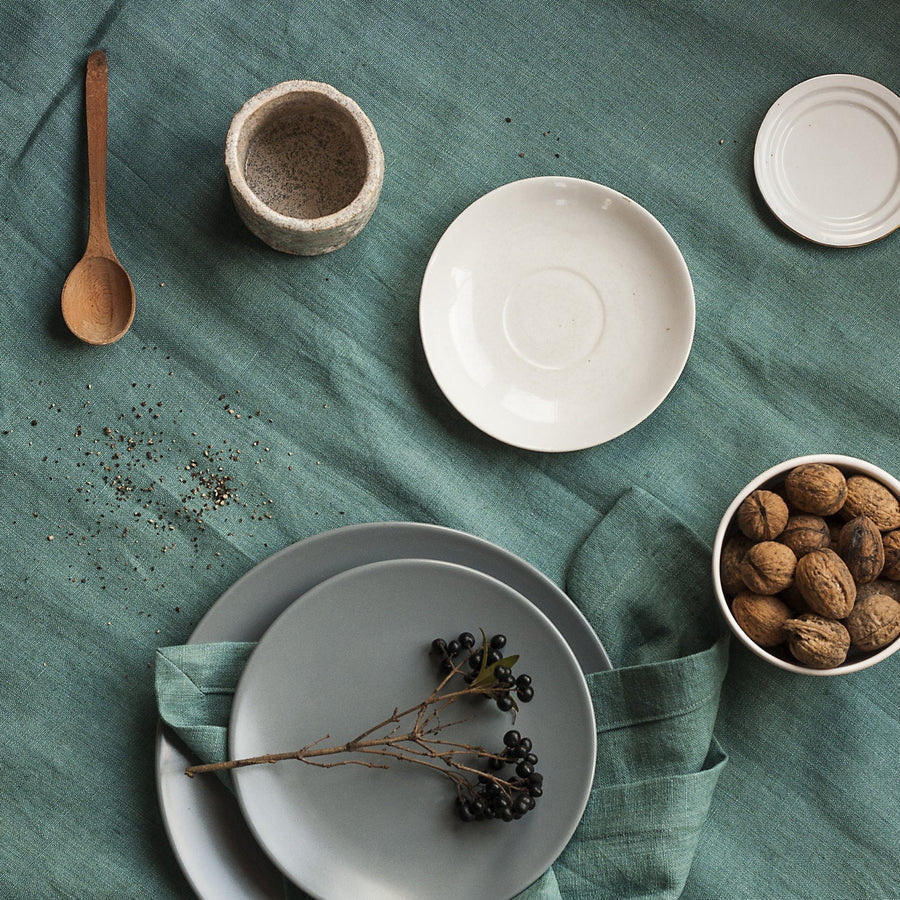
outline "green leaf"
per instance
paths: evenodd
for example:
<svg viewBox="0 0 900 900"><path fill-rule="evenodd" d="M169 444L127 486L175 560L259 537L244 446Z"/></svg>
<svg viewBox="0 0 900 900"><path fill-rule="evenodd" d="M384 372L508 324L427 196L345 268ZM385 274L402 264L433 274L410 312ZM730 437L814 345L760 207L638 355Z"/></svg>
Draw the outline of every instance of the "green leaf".
<svg viewBox="0 0 900 900"><path fill-rule="evenodd" d="M478 679L475 680L480 683L487 667L488 645L488 639L486 634L483 629L479 629L481 632L483 638L481 647L482 659L481 665L479 671Z"/></svg>
<svg viewBox="0 0 900 900"><path fill-rule="evenodd" d="M474 684L480 686L487 685L494 681L494 671L499 666L504 666L511 669L519 659L519 655L513 655L504 658L494 663L487 665L483 662L479 675Z"/></svg>
<svg viewBox="0 0 900 900"><path fill-rule="evenodd" d="M493 665L496 666L504 666L508 668L512 669L521 656L515 653L514 655L503 658Z"/></svg>

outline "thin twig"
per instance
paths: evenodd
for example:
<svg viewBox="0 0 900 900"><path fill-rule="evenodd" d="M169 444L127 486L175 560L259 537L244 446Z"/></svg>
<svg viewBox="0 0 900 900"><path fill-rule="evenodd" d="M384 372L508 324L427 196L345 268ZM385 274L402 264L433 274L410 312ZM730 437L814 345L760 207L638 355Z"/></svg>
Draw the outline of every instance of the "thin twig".
<svg viewBox="0 0 900 900"><path fill-rule="evenodd" d="M465 790L473 790L465 776L474 775L496 783L507 794L511 793L512 785L500 777L467 764L466 759L498 760L502 757L483 748L439 737L441 731L468 719L460 719L447 723L441 722L440 715L460 699L466 697L497 696L509 687L481 677L486 669L483 665L476 679L461 689L445 690L453 677L463 673L463 665L451 661L451 670L425 699L403 710L396 706L391 715L342 744L326 747L320 745L328 739L327 735L295 751L267 754L188 767L184 772L189 776L291 760L322 768L331 768L343 765L358 765L368 768L388 768L387 765L353 757L325 762L326 757L344 754L375 756L412 763L438 772L454 782L460 798ZM400 722L414 715L411 730L400 733ZM390 727L395 726L386 734L372 736Z"/></svg>

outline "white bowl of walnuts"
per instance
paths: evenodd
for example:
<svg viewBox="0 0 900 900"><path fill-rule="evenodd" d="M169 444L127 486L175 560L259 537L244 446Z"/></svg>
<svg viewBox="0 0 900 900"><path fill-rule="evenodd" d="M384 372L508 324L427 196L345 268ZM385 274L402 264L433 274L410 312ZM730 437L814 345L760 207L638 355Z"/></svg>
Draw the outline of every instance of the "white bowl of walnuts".
<svg viewBox="0 0 900 900"><path fill-rule="evenodd" d="M718 602L733 633L754 653L775 665L793 672L815 675L847 674L873 665L900 649L900 480L866 461L842 455L816 455L795 458L774 466L750 482L732 502L720 523L713 546L713 581Z"/></svg>

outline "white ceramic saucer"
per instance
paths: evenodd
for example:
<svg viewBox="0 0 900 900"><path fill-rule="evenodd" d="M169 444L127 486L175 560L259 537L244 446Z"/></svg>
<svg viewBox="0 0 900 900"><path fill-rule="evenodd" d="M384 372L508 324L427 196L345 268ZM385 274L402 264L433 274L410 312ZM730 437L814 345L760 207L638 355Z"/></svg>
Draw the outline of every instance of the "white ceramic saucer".
<svg viewBox="0 0 900 900"><path fill-rule="evenodd" d="M765 201L783 224L809 241L836 247L853 247L879 240L900 226L900 97L884 86L872 80L855 75L837 74L814 77L791 88L774 103L761 124L755 146L754 163L755 175Z"/></svg>
<svg viewBox="0 0 900 900"><path fill-rule="evenodd" d="M662 225L635 201L603 185L575 178L541 177L509 183L481 197L457 217L437 244L425 272L420 298L420 324L426 357L440 388L460 413L485 432L511 445L542 451L575 451L611 440L644 420L666 397L682 372L692 344L695 319L694 295L689 272L679 249Z"/></svg>

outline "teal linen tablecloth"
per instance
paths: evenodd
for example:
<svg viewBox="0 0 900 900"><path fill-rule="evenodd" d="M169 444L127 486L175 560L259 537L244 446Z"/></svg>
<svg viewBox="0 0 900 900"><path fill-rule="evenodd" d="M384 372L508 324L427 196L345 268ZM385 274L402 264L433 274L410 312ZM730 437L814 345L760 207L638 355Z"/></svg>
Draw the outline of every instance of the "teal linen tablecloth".
<svg viewBox="0 0 900 900"><path fill-rule="evenodd" d="M0 341L0 573L0 896L14 898L191 897L162 826L154 785L154 664L157 648L182 645L217 597L251 566L298 539L345 524L397 520L439 523L489 539L530 561L585 606L617 670L592 682L601 725L601 767L583 830L538 889L543 897L890 898L899 896L900 657L843 679L800 677L768 667L735 643L724 670L708 569L710 544L721 514L744 483L776 461L810 452L845 452L900 474L897 391L900 308L897 234L862 249L836 250L805 243L776 222L757 193L752 172L753 138L768 107L791 85L820 74L851 71L900 91L900 5L892 2L664 0L410 3L120 0L67 7L40 1L5 4L0 22ZM486 191L519 178L549 173L599 181L637 200L663 223L684 253L698 299L695 342L683 376L662 406L634 430L600 447L554 456L501 445L467 424L445 400L428 371L418 334L418 289L432 248L455 215ZM247 233L234 214L223 173L222 148L230 117L251 94L290 77L327 81L359 102L377 128L387 159L382 201L364 232L341 251L311 260L278 255ZM107 348L87 347L68 335L59 313L59 290L85 245L87 196L83 86L86 55L98 46L109 58L109 224L112 243L135 283L138 313L125 339ZM651 739L680 683L698 688L691 716L664 726L672 742Z"/></svg>

